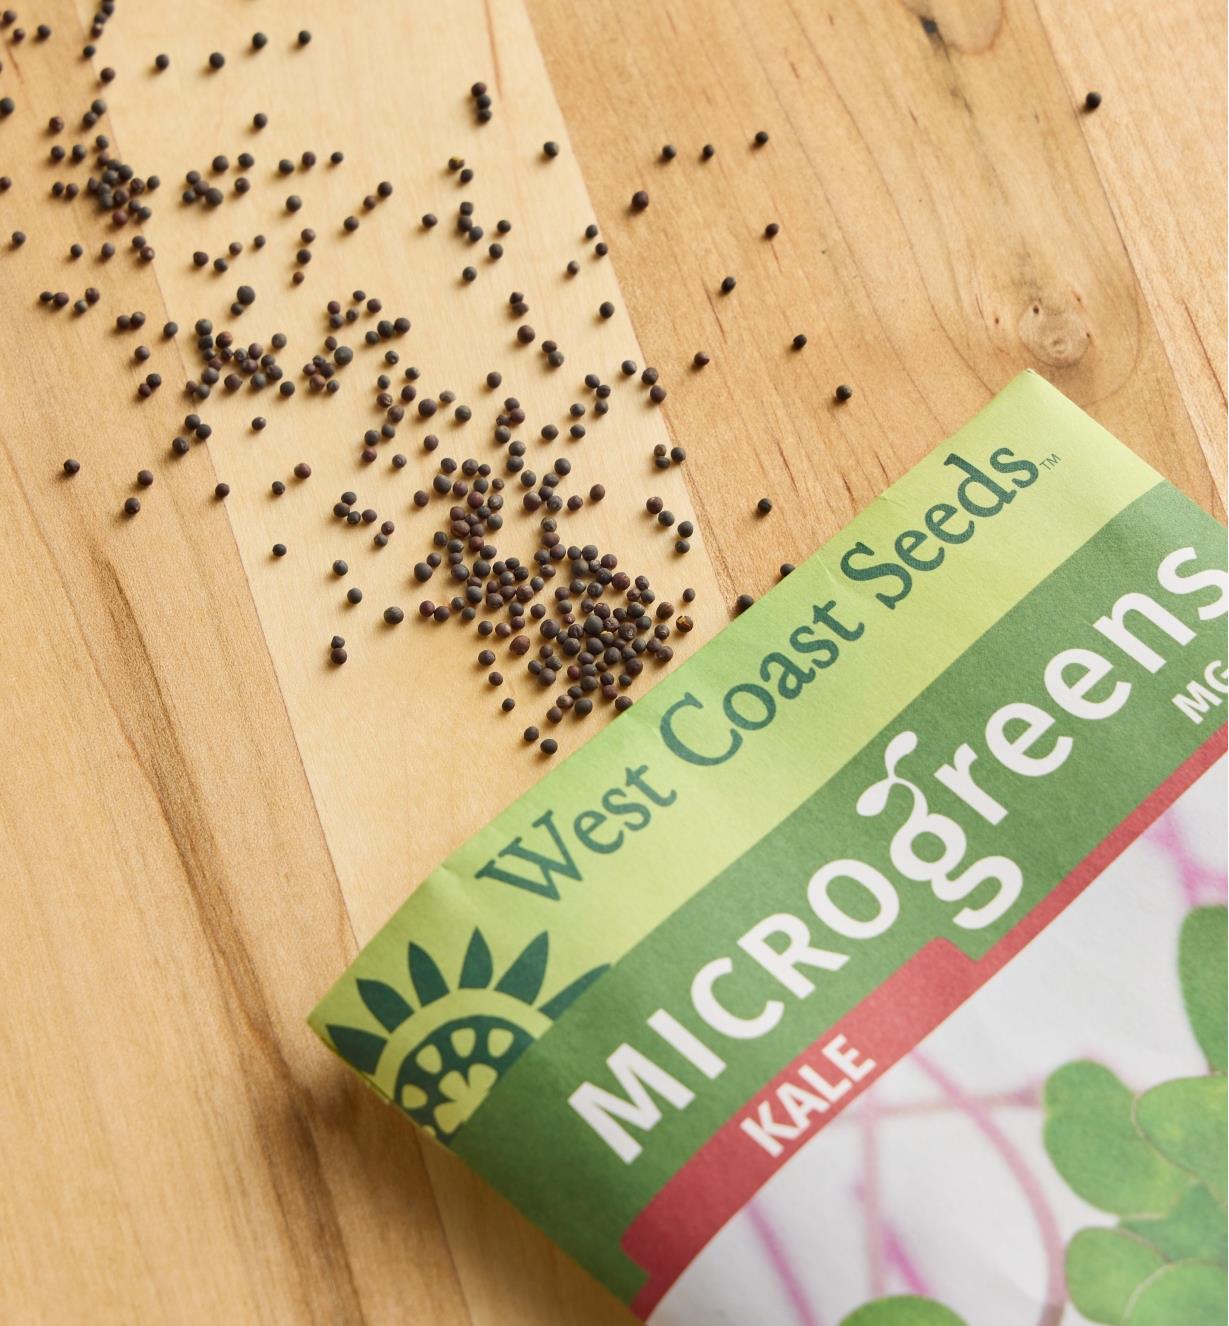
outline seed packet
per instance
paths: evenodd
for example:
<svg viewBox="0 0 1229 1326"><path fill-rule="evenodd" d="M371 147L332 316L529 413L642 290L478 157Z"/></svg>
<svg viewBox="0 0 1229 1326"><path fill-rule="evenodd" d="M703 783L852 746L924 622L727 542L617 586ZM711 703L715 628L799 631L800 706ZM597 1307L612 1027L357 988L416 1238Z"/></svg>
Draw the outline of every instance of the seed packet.
<svg viewBox="0 0 1229 1326"><path fill-rule="evenodd" d="M1226 1316L1226 618L1229 596L1224 529L1037 376L1025 373L778 586L431 873L312 1013L315 1031L380 1094L481 1174L653 1326L1035 1326L1039 1322L1222 1326Z"/></svg>

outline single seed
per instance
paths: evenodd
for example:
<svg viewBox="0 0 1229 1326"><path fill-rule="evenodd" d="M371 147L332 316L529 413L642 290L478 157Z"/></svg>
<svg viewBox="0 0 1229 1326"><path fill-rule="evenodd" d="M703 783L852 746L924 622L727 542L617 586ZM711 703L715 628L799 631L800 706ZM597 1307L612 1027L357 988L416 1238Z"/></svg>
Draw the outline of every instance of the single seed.
<svg viewBox="0 0 1229 1326"><path fill-rule="evenodd" d="M754 142L756 146L764 146L769 140L769 134L763 130L758 130L754 136Z"/></svg>
<svg viewBox="0 0 1229 1326"><path fill-rule="evenodd" d="M543 152L546 157L550 158L554 158L558 156L560 150L558 142L547 140L543 145Z"/></svg>
<svg viewBox="0 0 1229 1326"><path fill-rule="evenodd" d="M834 394L836 401L843 403L848 401L853 395L853 388L845 384L841 384L837 386Z"/></svg>
<svg viewBox="0 0 1229 1326"><path fill-rule="evenodd" d="M208 62L210 68L216 71L224 67L225 63L225 58L223 54L219 52L214 52L209 55Z"/></svg>
<svg viewBox="0 0 1229 1326"><path fill-rule="evenodd" d="M661 150L661 156L663 160L673 160L677 153L674 144L665 144Z"/></svg>
<svg viewBox="0 0 1229 1326"><path fill-rule="evenodd" d="M348 656L347 651L342 647L338 646L332 648L330 652L330 659L332 663L338 666L343 665L347 660Z"/></svg>
<svg viewBox="0 0 1229 1326"><path fill-rule="evenodd" d="M394 606L387 607L383 614L384 621L390 625L396 625L401 623L404 619L404 612L400 607Z"/></svg>
<svg viewBox="0 0 1229 1326"><path fill-rule="evenodd" d="M220 482L215 485L214 493L217 500L223 500L230 494L230 486L224 482Z"/></svg>
<svg viewBox="0 0 1229 1326"><path fill-rule="evenodd" d="M123 508L124 512L129 516L135 516L141 509L141 504L138 498L134 496L131 496L125 500Z"/></svg>
<svg viewBox="0 0 1229 1326"><path fill-rule="evenodd" d="M771 222L765 227L764 236L770 239L775 237L780 232L780 225L775 222Z"/></svg>
<svg viewBox="0 0 1229 1326"><path fill-rule="evenodd" d="M558 749L558 743L552 738L549 737L542 740L539 747L543 754L550 756L555 754Z"/></svg>
<svg viewBox="0 0 1229 1326"><path fill-rule="evenodd" d="M756 507L758 514L765 515L772 511L773 505L772 500L766 497L762 497L757 503Z"/></svg>
<svg viewBox="0 0 1229 1326"><path fill-rule="evenodd" d="M344 560L338 559L333 562L332 569L335 575L342 577L346 575L349 569L348 565Z"/></svg>
<svg viewBox="0 0 1229 1326"><path fill-rule="evenodd" d="M604 301L599 307L599 314L604 319L609 319L615 314L615 306L610 301Z"/></svg>
<svg viewBox="0 0 1229 1326"><path fill-rule="evenodd" d="M710 356L703 352L697 351L693 357L693 366L697 369L701 369L707 365L710 361Z"/></svg>
<svg viewBox="0 0 1229 1326"><path fill-rule="evenodd" d="M1099 108L1102 103L1102 94L1096 90L1087 92L1083 104L1085 112L1092 112Z"/></svg>
<svg viewBox="0 0 1229 1326"><path fill-rule="evenodd" d="M736 287L736 279L732 276L725 276L721 282L720 289L723 294L728 294Z"/></svg>
<svg viewBox="0 0 1229 1326"><path fill-rule="evenodd" d="M346 596L348 602L352 605L356 605L362 602L363 595L363 591L356 586L348 590Z"/></svg>
<svg viewBox="0 0 1229 1326"><path fill-rule="evenodd" d="M632 209L638 211L642 211L648 208L650 200L647 191L643 190L638 190L632 195L631 204Z"/></svg>
<svg viewBox="0 0 1229 1326"><path fill-rule="evenodd" d="M70 476L76 475L81 470L80 462L70 457L63 462L63 469L65 473Z"/></svg>

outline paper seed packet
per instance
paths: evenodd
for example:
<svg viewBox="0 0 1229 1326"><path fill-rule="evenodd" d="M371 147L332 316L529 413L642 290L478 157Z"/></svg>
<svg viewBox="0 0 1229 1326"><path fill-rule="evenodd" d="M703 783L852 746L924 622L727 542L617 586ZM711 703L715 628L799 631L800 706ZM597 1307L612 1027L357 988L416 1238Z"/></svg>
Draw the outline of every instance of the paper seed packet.
<svg viewBox="0 0 1229 1326"><path fill-rule="evenodd" d="M1008 1326L1090 1322L1140 1326L1222 1326L1226 1319L1226 615L1229 602L1225 530L1037 376L1025 373L762 600L445 861L410 897L312 1014L311 1026L379 1093L474 1168L643 1318L659 1326Z"/></svg>

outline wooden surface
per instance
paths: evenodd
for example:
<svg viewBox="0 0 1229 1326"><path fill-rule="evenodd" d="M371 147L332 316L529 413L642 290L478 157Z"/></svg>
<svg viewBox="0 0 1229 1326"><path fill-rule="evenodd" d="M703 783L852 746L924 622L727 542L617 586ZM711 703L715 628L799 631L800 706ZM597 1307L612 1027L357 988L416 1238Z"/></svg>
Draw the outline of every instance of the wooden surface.
<svg viewBox="0 0 1229 1326"><path fill-rule="evenodd" d="M517 712L500 716L467 632L419 623L408 569L426 550L409 496L433 470L408 422L397 442L408 468L358 465L356 440L381 417L371 403L376 356L360 350L337 397L216 396L201 408L215 435L179 461L167 449L184 416L195 318L226 325L236 283L257 287L243 337L288 333L290 372L321 346L324 302L360 286L415 323L398 350L433 393L450 385L476 412L469 426L436 421L444 452L494 459L485 372L497 367L535 425L562 420L587 370L616 383L621 358L658 365L670 398L656 410L632 384L616 385L611 413L568 449L580 491L600 479L611 495L575 518L567 537L613 549L669 596L699 591L684 658L722 626L739 591L762 592L1026 366L1036 368L1222 520L1225 502L1225 35L1222 8L1205 0L959 0L828 4L531 0L346 6L279 0L119 5L92 64L79 56L93 6L48 0L20 21L53 25L50 42L0 40L0 87L19 107L0 127L0 235L27 230L23 249L0 249L0 644L6 715L0 734L0 856L4 889L0 1113L2 1321L617 1323L629 1316L492 1194L363 1089L309 1035L304 1015L419 877L539 776L544 762L516 736L542 705L516 673ZM108 227L87 205L50 200L49 115L70 121L101 93L117 154L166 181L145 230L159 257L95 259ZM177 203L183 171L247 149L257 156L252 192L206 215ZM464 245L451 224L458 198L515 223L498 265ZM348 487L399 525L386 550L332 520L330 504ZM514 341L506 294L525 290L533 325L568 354L558 374ZM699 527L685 560L642 512L651 491ZM81 319L38 306L39 289L100 287L101 304ZM191 267L190 253L267 233L220 277ZM279 179L273 163L309 148L347 161ZM300 226L320 232L304 286L289 285ZM491 84L496 118L477 128L466 95L475 78ZM156 472L136 520L118 514L141 466ZM656 441L684 444L688 463L661 475L650 463ZM150 320L141 336L112 331L115 314L141 308ZM348 637L351 662L331 669L323 647L334 630ZM564 753L598 729L597 717L560 732ZM151 367L167 384L143 405L134 387ZM478 173L464 190L443 164L456 153ZM358 206L381 178L396 192L370 214ZM593 219L611 248L599 261L580 232ZM529 550L521 522L509 518L504 551ZM390 602L409 614L394 632L379 617ZM1090 87L1106 97L1094 116L1078 112ZM259 57L245 49L257 26L272 38ZM157 331L169 315L186 329L170 344ZM830 403L839 381L857 390L847 407ZM652 194L647 213L628 212L636 188ZM353 566L344 584L327 572L339 555ZM767 493L777 510L757 522L752 505ZM224 71L203 69L211 49L228 53Z"/></svg>

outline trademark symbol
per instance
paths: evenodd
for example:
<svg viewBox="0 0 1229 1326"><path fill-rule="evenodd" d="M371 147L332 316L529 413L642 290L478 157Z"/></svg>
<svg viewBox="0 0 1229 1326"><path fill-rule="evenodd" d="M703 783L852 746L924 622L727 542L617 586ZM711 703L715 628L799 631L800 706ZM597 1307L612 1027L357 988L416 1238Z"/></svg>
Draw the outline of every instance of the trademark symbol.
<svg viewBox="0 0 1229 1326"><path fill-rule="evenodd" d="M1053 469L1060 461L1060 457L1057 453L1053 453L1039 462L1041 466L1047 469Z"/></svg>

